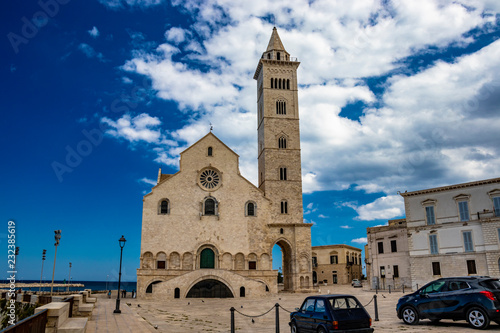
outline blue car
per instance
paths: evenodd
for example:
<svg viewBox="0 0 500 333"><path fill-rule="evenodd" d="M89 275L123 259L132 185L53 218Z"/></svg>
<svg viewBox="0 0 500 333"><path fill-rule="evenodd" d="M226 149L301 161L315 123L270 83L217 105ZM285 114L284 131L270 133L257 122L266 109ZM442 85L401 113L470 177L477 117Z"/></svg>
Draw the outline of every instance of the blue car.
<svg viewBox="0 0 500 333"><path fill-rule="evenodd" d="M308 332L321 333L329 333L333 332L340 333L370 333L374 331L371 327L371 318L359 301L353 295L319 295L307 297L304 301L301 307L296 309L298 311L290 313L290 325L292 333L304 333Z"/></svg>
<svg viewBox="0 0 500 333"><path fill-rule="evenodd" d="M413 325L418 324L420 319L429 319L435 323L443 319L462 320L466 320L472 328L479 329L486 329L492 320L500 325L500 280L487 277L469 276L467 277L458 277L442 278L429 283L413 293L400 298L396 308L398 318L402 319L406 324Z"/></svg>

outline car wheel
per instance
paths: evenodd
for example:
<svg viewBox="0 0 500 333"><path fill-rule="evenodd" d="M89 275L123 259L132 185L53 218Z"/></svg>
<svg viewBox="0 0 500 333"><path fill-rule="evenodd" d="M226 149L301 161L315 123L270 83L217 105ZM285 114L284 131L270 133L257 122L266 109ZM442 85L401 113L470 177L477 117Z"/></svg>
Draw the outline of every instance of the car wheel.
<svg viewBox="0 0 500 333"><path fill-rule="evenodd" d="M419 320L419 316L417 310L416 312L415 308L408 306L409 307L405 307L402 311L402 318L405 323L409 325L414 325L418 324Z"/></svg>
<svg viewBox="0 0 500 333"><path fill-rule="evenodd" d="M323 329L325 328L320 327L318 330L318 333L325 333L327 332Z"/></svg>
<svg viewBox="0 0 500 333"><path fill-rule="evenodd" d="M475 307L468 310L466 319L471 327L477 329L485 329L489 326L490 320L487 314L483 309L476 307Z"/></svg>
<svg viewBox="0 0 500 333"><path fill-rule="evenodd" d="M299 331L296 325L297 324L293 322L291 325L291 333L299 333Z"/></svg>

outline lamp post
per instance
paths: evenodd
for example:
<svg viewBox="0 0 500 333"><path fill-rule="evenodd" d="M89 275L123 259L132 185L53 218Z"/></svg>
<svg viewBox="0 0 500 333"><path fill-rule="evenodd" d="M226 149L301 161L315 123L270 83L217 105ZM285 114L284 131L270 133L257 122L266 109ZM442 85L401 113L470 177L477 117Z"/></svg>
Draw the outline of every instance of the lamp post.
<svg viewBox="0 0 500 333"><path fill-rule="evenodd" d="M54 262L52 278L51 289L51 294L50 294L52 297L53 291L54 278L56 262L57 248L58 247L61 236L61 230L56 230L54 231L55 235L55 251Z"/></svg>
<svg viewBox="0 0 500 333"><path fill-rule="evenodd" d="M118 289L118 293L116 301L116 308L114 311L114 313L121 313L121 310L119 309L120 305L120 292L121 276L122 258L123 248L125 244L126 240L123 235L122 235L120 239L119 240L119 244L121 249L120 256L120 263L119 274Z"/></svg>
<svg viewBox="0 0 500 333"><path fill-rule="evenodd" d="M69 272L68 285L67 290L69 293L70 286L69 286L71 282L71 270L72 264L70 261L69 266Z"/></svg>
<svg viewBox="0 0 500 333"><path fill-rule="evenodd" d="M39 289L39 293L41 293L41 287L43 275L43 270L44 262L46 259L46 249L43 249L42 260L41 276Z"/></svg>

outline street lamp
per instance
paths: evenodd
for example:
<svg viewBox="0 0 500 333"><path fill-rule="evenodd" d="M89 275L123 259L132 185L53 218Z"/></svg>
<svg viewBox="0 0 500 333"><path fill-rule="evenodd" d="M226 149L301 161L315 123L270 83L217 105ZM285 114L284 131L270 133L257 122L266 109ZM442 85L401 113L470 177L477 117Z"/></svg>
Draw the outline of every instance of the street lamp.
<svg viewBox="0 0 500 333"><path fill-rule="evenodd" d="M120 303L120 292L121 276L122 258L123 248L125 244L126 240L123 235L122 235L120 239L119 240L119 245L121 249L120 258L119 278L118 285L118 295L116 301L116 308L114 311L114 313L121 313L121 310L119 309Z"/></svg>
<svg viewBox="0 0 500 333"><path fill-rule="evenodd" d="M71 270L72 264L70 261L69 266L69 273L68 284L67 291L69 292L70 287L69 285L71 282Z"/></svg>
<svg viewBox="0 0 500 333"><path fill-rule="evenodd" d="M39 293L41 293L41 287L43 275L43 268L44 262L46 259L46 249L43 249L42 260L41 276L39 289Z"/></svg>
<svg viewBox="0 0 500 333"><path fill-rule="evenodd" d="M52 297L53 291L54 278L56 262L57 248L58 247L61 236L61 230L56 230L54 231L55 235L55 251L54 262L52 278L51 289L51 294L50 294Z"/></svg>

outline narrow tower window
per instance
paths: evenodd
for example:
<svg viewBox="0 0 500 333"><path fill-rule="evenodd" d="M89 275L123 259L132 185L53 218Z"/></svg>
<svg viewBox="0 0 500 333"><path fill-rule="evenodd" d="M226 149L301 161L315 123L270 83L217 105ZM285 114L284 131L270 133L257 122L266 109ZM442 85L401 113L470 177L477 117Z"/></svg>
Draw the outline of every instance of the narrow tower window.
<svg viewBox="0 0 500 333"><path fill-rule="evenodd" d="M208 151L207 152L208 156L213 156L213 148L212 147L208 147Z"/></svg>
<svg viewBox="0 0 500 333"><path fill-rule="evenodd" d="M285 137L280 137L279 140L278 145L280 149L286 149L287 147L287 142Z"/></svg>
<svg viewBox="0 0 500 333"><path fill-rule="evenodd" d="M281 201L281 214L287 214L288 212L288 207L287 202L288 201L285 200Z"/></svg>
<svg viewBox="0 0 500 333"><path fill-rule="evenodd" d="M160 206L160 214L168 214L169 212L169 201L165 199L166 200L162 200Z"/></svg>
<svg viewBox="0 0 500 333"><path fill-rule="evenodd" d="M255 204L252 202L248 202L246 206L246 216L255 216Z"/></svg>
<svg viewBox="0 0 500 333"><path fill-rule="evenodd" d="M277 60L280 60L280 52L277 52Z"/></svg>
<svg viewBox="0 0 500 333"><path fill-rule="evenodd" d="M287 168L283 167L281 167L280 170L280 180L287 180Z"/></svg>
<svg viewBox="0 0 500 333"><path fill-rule="evenodd" d="M291 80L287 79L287 89L290 90L290 81Z"/></svg>
<svg viewBox="0 0 500 333"><path fill-rule="evenodd" d="M282 80L280 77L279 82L279 86L278 84L280 90L282 87Z"/></svg>
<svg viewBox="0 0 500 333"><path fill-rule="evenodd" d="M209 198L205 200L204 205L204 215L215 215L215 208L216 204L214 199L210 198Z"/></svg>
<svg viewBox="0 0 500 333"><path fill-rule="evenodd" d="M272 54L268 53L267 58L270 59L271 59L271 55Z"/></svg>
<svg viewBox="0 0 500 333"><path fill-rule="evenodd" d="M271 89L275 88L274 87L274 79L272 78L270 79L271 83Z"/></svg>
<svg viewBox="0 0 500 333"><path fill-rule="evenodd" d="M276 100L276 114L285 115L286 113L286 103L287 102L278 100L277 102Z"/></svg>
<svg viewBox="0 0 500 333"><path fill-rule="evenodd" d="M274 88L277 89L278 87L278 79L276 78L274 78Z"/></svg>

